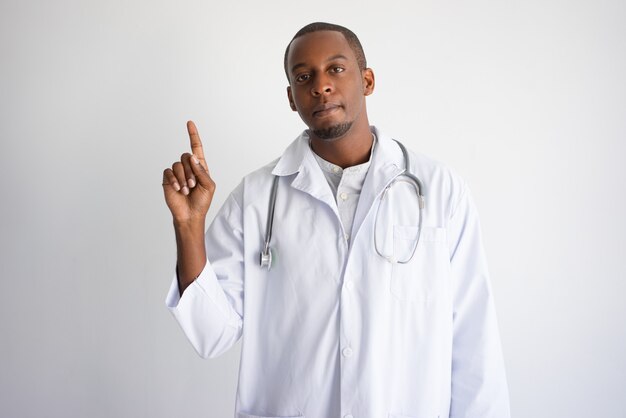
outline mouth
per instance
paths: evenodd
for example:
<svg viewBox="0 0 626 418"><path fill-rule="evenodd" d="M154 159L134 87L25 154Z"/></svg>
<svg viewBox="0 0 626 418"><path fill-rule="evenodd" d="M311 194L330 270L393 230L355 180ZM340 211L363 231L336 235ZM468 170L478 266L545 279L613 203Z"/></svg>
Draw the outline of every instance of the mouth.
<svg viewBox="0 0 626 418"><path fill-rule="evenodd" d="M341 106L336 104L330 103L325 103L319 105L314 108L313 113L313 117L319 118L327 116L332 114L339 110Z"/></svg>

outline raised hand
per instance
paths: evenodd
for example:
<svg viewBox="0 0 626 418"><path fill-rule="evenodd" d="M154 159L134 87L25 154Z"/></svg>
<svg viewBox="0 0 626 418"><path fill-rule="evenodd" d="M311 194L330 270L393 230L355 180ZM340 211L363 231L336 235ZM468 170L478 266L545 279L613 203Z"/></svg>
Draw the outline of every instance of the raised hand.
<svg viewBox="0 0 626 418"><path fill-rule="evenodd" d="M187 126L191 147L191 153L185 153L181 155L180 160L173 163L172 167L164 170L162 183L166 202L176 224L194 223L203 225L206 215L211 203L215 189L215 183L210 177L204 155L202 143L196 127L192 121L188 121Z"/></svg>

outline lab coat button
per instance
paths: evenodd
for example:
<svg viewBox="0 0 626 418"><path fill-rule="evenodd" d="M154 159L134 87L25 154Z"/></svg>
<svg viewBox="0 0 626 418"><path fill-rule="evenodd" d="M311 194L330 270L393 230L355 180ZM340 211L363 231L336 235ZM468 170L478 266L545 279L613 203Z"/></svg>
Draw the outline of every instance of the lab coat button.
<svg viewBox="0 0 626 418"><path fill-rule="evenodd" d="M349 357L351 356L353 351L352 350L350 347L347 347L343 349L342 352L345 357Z"/></svg>
<svg viewBox="0 0 626 418"><path fill-rule="evenodd" d="M337 166L332 166L332 172L334 173L338 173L340 170L341 169Z"/></svg>
<svg viewBox="0 0 626 418"><path fill-rule="evenodd" d="M340 194L340 198L343 200L347 200L348 196L347 193L343 192Z"/></svg>
<svg viewBox="0 0 626 418"><path fill-rule="evenodd" d="M348 281L346 284L346 288L349 290L353 290L354 286L352 281Z"/></svg>

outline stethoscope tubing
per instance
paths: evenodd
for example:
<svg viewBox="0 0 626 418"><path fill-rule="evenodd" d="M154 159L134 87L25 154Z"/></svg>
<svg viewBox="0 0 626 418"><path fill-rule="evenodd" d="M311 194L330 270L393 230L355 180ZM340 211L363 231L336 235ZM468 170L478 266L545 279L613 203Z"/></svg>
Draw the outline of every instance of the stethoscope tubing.
<svg viewBox="0 0 626 418"><path fill-rule="evenodd" d="M418 246L422 229L423 212L425 208L424 189L422 183L416 175L412 174L407 148L400 142L394 139L401 149L403 155L405 166L404 170L391 180L381 194L375 217L374 234L374 245L376 253L381 257L392 263L405 264L412 260ZM402 261L398 260L391 256L386 256L379 251L376 235L378 220L378 213L381 204L387 193L393 185L398 181L407 181L405 180L398 180L399 177L407 177L415 188L418 198L419 211L418 232L416 240L410 256L408 259ZM266 226L265 240L260 255L260 263L261 267L270 270L272 263L272 251L270 245L272 234L276 199L279 176L275 175L273 181L270 196Z"/></svg>

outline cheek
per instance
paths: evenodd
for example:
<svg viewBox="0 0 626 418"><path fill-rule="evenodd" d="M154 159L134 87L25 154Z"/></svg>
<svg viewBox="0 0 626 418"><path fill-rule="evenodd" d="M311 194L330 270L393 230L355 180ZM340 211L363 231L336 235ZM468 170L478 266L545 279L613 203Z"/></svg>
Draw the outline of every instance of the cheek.
<svg viewBox="0 0 626 418"><path fill-rule="evenodd" d="M295 101L296 112L297 112L299 116L304 122L308 124L310 118L309 118L306 105L302 103L302 100L298 100L300 101Z"/></svg>
<svg viewBox="0 0 626 418"><path fill-rule="evenodd" d="M365 95L365 89L361 79L352 80L350 84L346 86L345 92L349 92L350 102L356 104L360 103Z"/></svg>
<svg viewBox="0 0 626 418"><path fill-rule="evenodd" d="M356 88L351 95L350 100L350 106L352 111L355 112L359 112L362 108L364 104L365 100L365 91L361 88Z"/></svg>
<svg viewBox="0 0 626 418"><path fill-rule="evenodd" d="M307 105L307 99L306 94L302 91L296 90L292 95L292 99L295 104L299 107L302 107Z"/></svg>

